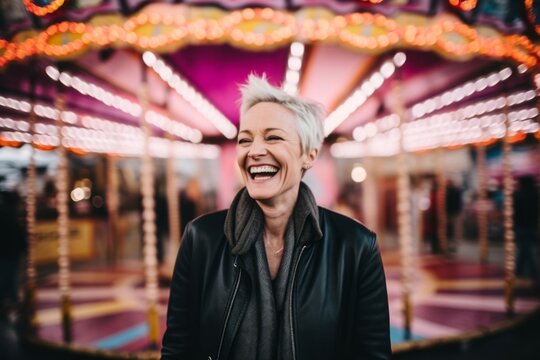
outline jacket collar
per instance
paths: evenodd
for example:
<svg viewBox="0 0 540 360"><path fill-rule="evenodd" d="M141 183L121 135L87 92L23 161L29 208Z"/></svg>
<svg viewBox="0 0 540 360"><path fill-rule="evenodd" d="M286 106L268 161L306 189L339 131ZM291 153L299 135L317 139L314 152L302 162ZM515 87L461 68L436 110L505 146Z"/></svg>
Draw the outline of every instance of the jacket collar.
<svg viewBox="0 0 540 360"><path fill-rule="evenodd" d="M253 244L261 235L264 222L264 216L258 204L249 195L245 186L235 196L227 213L224 226L224 232L229 244L232 253L236 255L244 254L250 249ZM292 216L295 233L295 242L300 245L304 245L322 238L322 233L319 222L319 211L314 196L307 185L301 182L297 201Z"/></svg>

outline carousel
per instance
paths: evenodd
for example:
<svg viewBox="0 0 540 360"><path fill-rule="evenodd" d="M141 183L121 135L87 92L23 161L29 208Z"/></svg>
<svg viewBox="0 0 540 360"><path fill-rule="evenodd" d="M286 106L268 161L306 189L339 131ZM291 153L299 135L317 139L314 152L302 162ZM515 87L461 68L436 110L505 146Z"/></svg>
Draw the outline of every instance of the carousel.
<svg viewBox="0 0 540 360"><path fill-rule="evenodd" d="M99 359L158 358L165 322L170 275L185 223L199 213L227 207L239 186L234 157L238 121L238 87L250 73L265 74L269 81L290 93L318 101L326 107L325 144L321 158L306 179L321 205L349 213L377 232L385 266L389 293L393 352L399 357L444 346L464 350L473 344L520 326L539 313L540 293L533 280L516 276L516 250L513 195L517 177L540 178L540 131L538 101L540 82L540 1L440 0L386 0L188 1L176 2L129 0L0 0L0 186L21 194L26 243L20 285L17 322L22 342L33 358Z"/></svg>

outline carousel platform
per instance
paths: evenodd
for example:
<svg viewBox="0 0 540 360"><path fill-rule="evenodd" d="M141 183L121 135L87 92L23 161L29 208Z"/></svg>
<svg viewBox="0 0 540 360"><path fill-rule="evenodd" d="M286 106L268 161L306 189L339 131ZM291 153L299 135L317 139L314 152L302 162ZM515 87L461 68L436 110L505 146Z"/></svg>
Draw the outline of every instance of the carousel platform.
<svg viewBox="0 0 540 360"><path fill-rule="evenodd" d="M421 255L417 257L413 292L413 316L412 331L408 337L403 328L399 260L399 253L392 251L383 251L387 280L390 305L392 346L395 353L404 359L423 358L405 354L432 350L438 347L456 346L457 352L467 351L467 345L483 339L495 338L527 325L526 334L540 334L540 288L530 280L517 279L515 292L515 314L508 315L505 306L503 280L504 274L502 266L495 264L482 264L456 256L452 257L428 255ZM72 270L73 340L69 346L62 342L62 332L56 274L41 278L37 294L38 306L37 317L39 325L36 338L30 340L31 348L49 347L49 351L64 349L74 349L88 358L159 358L157 349L152 349L148 337L144 284L142 266L135 262L113 267L105 266L85 266ZM168 282L166 278L161 283L159 307L162 334L165 328L165 318L168 295ZM432 354L424 358L438 358ZM536 317L536 322L530 323Z"/></svg>

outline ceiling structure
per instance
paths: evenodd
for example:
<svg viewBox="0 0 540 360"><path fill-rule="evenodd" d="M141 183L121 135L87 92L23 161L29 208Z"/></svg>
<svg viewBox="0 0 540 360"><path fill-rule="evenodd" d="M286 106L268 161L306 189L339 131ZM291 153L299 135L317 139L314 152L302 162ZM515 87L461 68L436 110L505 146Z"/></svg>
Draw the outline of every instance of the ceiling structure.
<svg viewBox="0 0 540 360"><path fill-rule="evenodd" d="M394 17L397 24L405 29L402 35L409 45L395 47L388 44L372 49L369 44L356 48L342 36L339 41L306 41L296 66L298 92L301 96L322 103L330 114L349 100L354 93L373 78L374 74L400 51L407 55L404 63L361 99L359 106L350 109L328 137L328 142L352 140L355 129L395 112L399 105L394 89L399 77L401 99L406 109L467 83L499 72L510 64L513 75L508 79L465 96L460 100L430 112L452 111L504 93L535 89L533 77L536 72L536 54L540 52L530 40L536 36L530 23L518 16L509 19L510 1L502 20L485 9L462 10L476 1L459 1L455 8L445 1L384 1L379 5L364 1L285 1L281 3L259 1L257 5L268 6L286 12L296 11L297 19L307 15L311 5L324 5L328 9L315 11L323 18L333 16L332 21L340 20L339 13L357 11L370 16L359 20L349 16L351 24L362 24L366 27L349 30L359 36L368 29L376 40L384 26L370 23L372 12ZM239 87L250 73L265 74L273 85L282 86L290 71L291 41L278 41L269 46L240 46L232 38L228 41L211 41L158 48L152 54L166 66L170 76L176 74L181 85L176 85L191 94L180 93L142 60L144 51L139 43L129 46L93 46L82 52L64 58L54 55L36 58L25 55L24 60L16 61L15 55L8 59L9 46L20 46L13 39L31 25L20 19L3 28L5 36L12 36L11 43L0 48L0 101L0 117L19 120L29 116L16 106L1 106L12 101L29 101L34 95L38 104L54 106L59 82L70 85L64 87L66 109L78 114L138 127L140 114L136 110L116 107L121 102L134 106L140 104L143 84L147 80L149 109L183 126L173 133L176 140L218 144L228 142L233 136L227 136L205 111L215 111L237 128L239 119L238 110ZM485 56L464 53L459 57L459 47L464 40L452 32L448 37L448 44L455 40L455 55L450 46L433 39L433 46L414 45L414 39L407 40L407 20L425 26L430 17L437 14L443 16L441 25L447 23L445 15L461 21L460 25L475 20L478 34L499 31L505 41L513 41L523 53L508 51L500 56L485 49ZM74 21L87 19L95 25L98 21L90 15L123 12L125 6L135 13L139 9L158 8L157 1L147 7L141 1L97 2L95 8L68 10ZM181 5L166 5L165 10L186 11L227 12L216 8L196 7L200 1L188 1ZM54 14L41 18L32 17L35 23L50 27L67 17ZM213 3L225 9L236 9L248 6L249 2L218 1ZM164 138L169 128L163 117L161 125L153 128L154 135ZM93 87L97 95L89 96L87 91L79 90L83 83L86 89ZM246 24L257 34L259 24ZM521 38L513 39L510 31L523 34ZM45 124L55 121L38 114ZM109 94L112 98L104 102L104 94ZM519 68L516 59L524 59ZM203 102L203 111L196 103ZM119 21L115 16L110 21ZM387 22L393 18L383 18Z"/></svg>

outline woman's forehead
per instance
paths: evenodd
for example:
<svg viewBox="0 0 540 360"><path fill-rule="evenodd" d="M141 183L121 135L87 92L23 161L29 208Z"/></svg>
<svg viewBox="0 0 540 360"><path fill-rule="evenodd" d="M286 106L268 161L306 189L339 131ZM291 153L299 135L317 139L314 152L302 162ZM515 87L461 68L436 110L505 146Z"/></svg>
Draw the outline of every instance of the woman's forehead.
<svg viewBox="0 0 540 360"><path fill-rule="evenodd" d="M289 131L296 128L296 119L294 113L290 110L282 105L277 103L267 102L262 102L255 105L245 112L240 121L240 131L244 130L255 129L260 131L262 129L282 129L286 131Z"/></svg>

